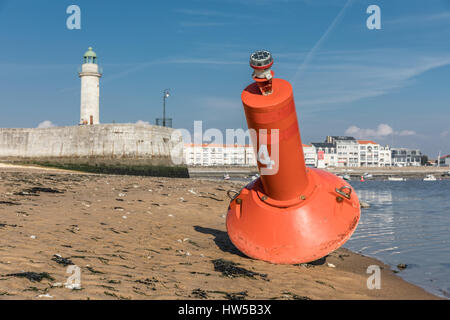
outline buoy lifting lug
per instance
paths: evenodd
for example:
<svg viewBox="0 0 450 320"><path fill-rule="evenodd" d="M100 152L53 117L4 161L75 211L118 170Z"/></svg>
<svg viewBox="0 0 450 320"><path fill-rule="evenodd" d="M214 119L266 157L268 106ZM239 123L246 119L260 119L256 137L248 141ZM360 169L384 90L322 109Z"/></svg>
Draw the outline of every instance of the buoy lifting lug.
<svg viewBox="0 0 450 320"><path fill-rule="evenodd" d="M237 198L240 194L241 193L233 189L232 189L227 191L227 195L231 200L232 201ZM231 193L234 193L234 195L231 195Z"/></svg>
<svg viewBox="0 0 450 320"><path fill-rule="evenodd" d="M348 199L351 199L351 195L352 191L351 187L347 186L344 186L339 189L337 188L336 187L335 192L344 197ZM344 192L344 188L345 189L349 190L349 192Z"/></svg>

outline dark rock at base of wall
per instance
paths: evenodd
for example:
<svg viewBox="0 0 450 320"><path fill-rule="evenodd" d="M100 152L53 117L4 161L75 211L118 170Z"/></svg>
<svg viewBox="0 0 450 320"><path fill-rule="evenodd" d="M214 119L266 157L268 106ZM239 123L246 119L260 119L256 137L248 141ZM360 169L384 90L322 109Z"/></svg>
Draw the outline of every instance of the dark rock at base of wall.
<svg viewBox="0 0 450 320"><path fill-rule="evenodd" d="M165 157L151 159L141 158L109 158L94 157L90 158L61 158L29 159L8 159L7 163L18 164L24 164L33 165L85 172L104 174L147 176L161 177L182 178L189 178L189 172L187 167L183 165L173 165Z"/></svg>

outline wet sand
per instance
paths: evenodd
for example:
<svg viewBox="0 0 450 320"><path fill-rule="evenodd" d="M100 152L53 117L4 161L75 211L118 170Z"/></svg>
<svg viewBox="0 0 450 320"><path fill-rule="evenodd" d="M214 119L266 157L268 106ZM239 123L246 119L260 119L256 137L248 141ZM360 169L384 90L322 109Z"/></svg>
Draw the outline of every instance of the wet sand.
<svg viewBox="0 0 450 320"><path fill-rule="evenodd" d="M276 265L246 258L231 244L226 233L225 218L229 201L226 194L226 190L242 188L242 183L202 180L84 174L58 170L9 166L0 166L0 299L259 299L439 299L420 288L402 280L389 267L374 259L341 248L315 264L291 265ZM70 275L65 272L71 263L81 268L81 290L73 290L63 287ZM370 265L381 266L381 289L369 290L366 285L369 275L365 272Z"/></svg>

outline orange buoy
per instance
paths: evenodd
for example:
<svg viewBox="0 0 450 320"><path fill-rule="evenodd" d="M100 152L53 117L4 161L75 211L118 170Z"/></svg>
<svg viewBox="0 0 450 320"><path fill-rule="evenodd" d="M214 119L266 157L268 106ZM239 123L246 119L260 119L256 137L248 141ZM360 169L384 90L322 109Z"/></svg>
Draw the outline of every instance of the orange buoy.
<svg viewBox="0 0 450 320"><path fill-rule="evenodd" d="M360 217L360 206L359 201L353 189L347 182L328 172L318 169L306 168L294 100L292 86L285 80L273 78L274 73L270 69L274 60L268 51L258 51L251 55L250 64L254 70L253 77L255 82L247 87L241 95L249 130L255 133L250 135L257 155L260 177L250 183L234 196L229 207L227 217L227 231L232 242L240 251L252 258L283 264L292 264L309 262L323 257L338 248L348 240L356 228Z"/></svg>

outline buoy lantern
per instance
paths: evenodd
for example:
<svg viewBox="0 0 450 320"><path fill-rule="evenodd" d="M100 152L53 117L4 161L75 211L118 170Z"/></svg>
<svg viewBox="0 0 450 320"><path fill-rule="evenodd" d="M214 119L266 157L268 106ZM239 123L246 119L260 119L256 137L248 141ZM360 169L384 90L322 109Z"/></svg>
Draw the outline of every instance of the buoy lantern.
<svg viewBox="0 0 450 320"><path fill-rule="evenodd" d="M360 203L353 189L347 182L328 172L312 168L306 168L294 100L292 86L287 80L275 78L271 68L274 62L271 53L261 49L250 56L250 66L254 69L253 76L254 82L242 91L242 100L249 130L255 134L250 134L257 158L260 177L250 183L234 196L229 206L226 223L229 237L235 246L249 257L279 264L293 264L310 262L321 258L343 245L350 237L356 228L360 217Z"/></svg>

